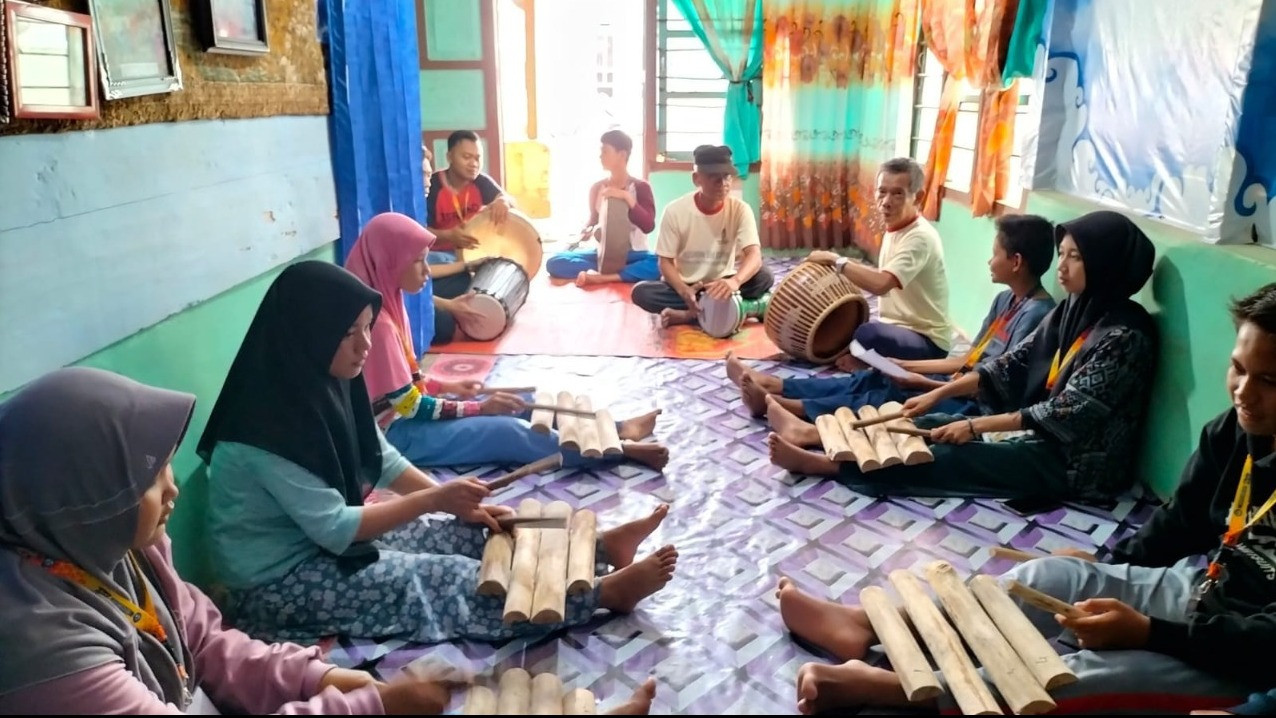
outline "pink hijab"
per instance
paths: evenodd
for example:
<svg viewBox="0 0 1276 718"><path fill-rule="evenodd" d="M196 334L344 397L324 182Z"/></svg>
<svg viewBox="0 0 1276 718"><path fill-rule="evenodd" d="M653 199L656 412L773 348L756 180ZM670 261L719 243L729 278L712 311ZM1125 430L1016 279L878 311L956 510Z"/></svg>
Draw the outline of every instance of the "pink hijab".
<svg viewBox="0 0 1276 718"><path fill-rule="evenodd" d="M436 236L410 217L398 213L388 212L376 215L367 223L347 258L345 268L382 295L382 307L373 327L371 348L364 369L364 377L370 396L373 400L411 383L417 362L408 363L408 357L412 355L408 320L399 279L406 267L415 261L434 244Z"/></svg>

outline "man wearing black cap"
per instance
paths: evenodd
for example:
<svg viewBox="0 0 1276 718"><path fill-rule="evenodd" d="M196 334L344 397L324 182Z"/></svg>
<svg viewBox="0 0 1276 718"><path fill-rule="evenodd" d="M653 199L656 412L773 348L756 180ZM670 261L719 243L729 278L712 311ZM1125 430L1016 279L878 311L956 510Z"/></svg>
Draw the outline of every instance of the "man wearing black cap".
<svg viewBox="0 0 1276 718"><path fill-rule="evenodd" d="M632 290L633 303L649 312L659 314L662 326L696 322L698 314L697 296L701 293L718 300L727 300L737 291L744 299L758 299L772 287L774 277L763 265L754 212L747 203L729 194L736 173L730 148L723 146L703 145L695 149L693 181L699 189L668 204L662 219L656 248L662 280L639 282Z"/></svg>

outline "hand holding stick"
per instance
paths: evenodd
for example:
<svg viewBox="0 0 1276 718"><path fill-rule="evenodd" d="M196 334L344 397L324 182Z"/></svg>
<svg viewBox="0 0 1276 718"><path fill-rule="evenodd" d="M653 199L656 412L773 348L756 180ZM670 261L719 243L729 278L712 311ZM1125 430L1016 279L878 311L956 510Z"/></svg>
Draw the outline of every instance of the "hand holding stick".
<svg viewBox="0 0 1276 718"><path fill-rule="evenodd" d="M493 492L503 488L517 480L529 475L559 468L562 464L563 458L562 453L556 453L518 468L487 483L487 488Z"/></svg>

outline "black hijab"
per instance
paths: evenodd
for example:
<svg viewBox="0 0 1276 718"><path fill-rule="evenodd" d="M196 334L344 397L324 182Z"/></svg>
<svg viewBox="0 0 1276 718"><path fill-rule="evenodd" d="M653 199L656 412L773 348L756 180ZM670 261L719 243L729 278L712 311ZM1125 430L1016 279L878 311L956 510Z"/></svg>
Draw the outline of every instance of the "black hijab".
<svg viewBox="0 0 1276 718"><path fill-rule="evenodd" d="M348 506L361 506L366 490L377 482L381 469L380 441L362 375L348 381L333 377L329 369L334 355L348 330L365 308L372 306L374 317L381 304L380 294L337 265L320 261L304 261L285 268L268 290L238 352L197 449L207 463L218 441L249 444L299 465L324 480L343 495Z"/></svg>
<svg viewBox="0 0 1276 718"><path fill-rule="evenodd" d="M1083 355L1094 347L1109 329L1127 327L1150 334L1155 330L1152 319L1145 309L1129 298L1142 288L1152 274L1155 250L1150 240L1131 220L1119 213L1105 210L1088 213L1077 219L1056 225L1056 246L1060 245L1065 236L1071 236L1081 256L1085 273L1085 289L1079 294L1071 294L1045 318L1035 338L1030 357L1023 406L1028 406L1063 390L1074 367L1079 366ZM1087 329L1092 330L1074 360L1061 370L1053 389L1047 392L1046 383L1056 352L1063 356Z"/></svg>

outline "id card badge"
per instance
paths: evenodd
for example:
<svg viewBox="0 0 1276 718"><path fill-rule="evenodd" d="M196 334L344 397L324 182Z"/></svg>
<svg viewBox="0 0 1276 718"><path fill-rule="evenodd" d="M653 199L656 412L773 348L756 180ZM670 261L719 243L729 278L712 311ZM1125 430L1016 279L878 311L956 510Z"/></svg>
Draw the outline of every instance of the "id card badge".
<svg viewBox="0 0 1276 718"><path fill-rule="evenodd" d="M1186 616L1189 617L1196 613L1200 607L1202 602L1218 585L1221 581L1225 580L1226 573L1224 568L1219 578L1206 578L1194 588L1189 598L1186 609Z"/></svg>

